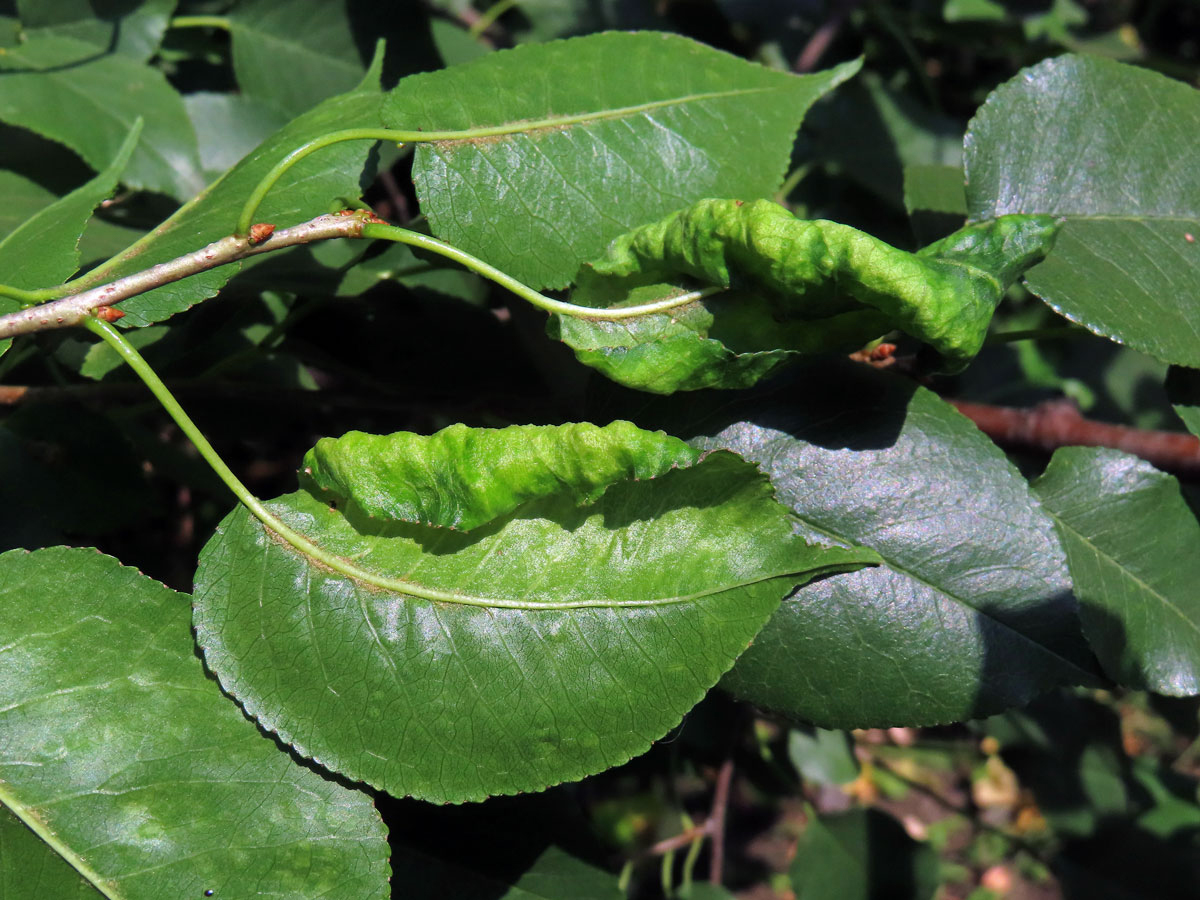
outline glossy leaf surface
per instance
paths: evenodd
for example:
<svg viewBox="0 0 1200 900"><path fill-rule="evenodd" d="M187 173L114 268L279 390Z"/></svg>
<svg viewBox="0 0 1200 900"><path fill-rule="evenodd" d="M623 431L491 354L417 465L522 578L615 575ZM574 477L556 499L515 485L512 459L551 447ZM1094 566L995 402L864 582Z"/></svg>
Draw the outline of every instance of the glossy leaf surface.
<svg viewBox="0 0 1200 900"><path fill-rule="evenodd" d="M722 684L736 695L802 720L833 728L928 724L964 720L1028 702L1036 694L1058 684L1094 680L1091 658L1082 637L1063 556L1051 521L1001 451L966 419L930 392L860 365L848 364L798 372L785 404L744 408L741 421L714 420L694 443L703 447L726 447L760 464L809 533L869 546L885 560L884 565L814 582L787 599Z"/></svg>
<svg viewBox="0 0 1200 900"><path fill-rule="evenodd" d="M614 460L639 455L636 470L665 472L654 478L614 480L592 505L580 506L576 487L546 493L541 473L547 439L532 440L529 428L510 429L503 444L484 440L497 464L491 479L473 484L455 471L454 441L427 437L431 465L411 467L395 490L421 496L420 515L448 515L430 525L366 516L352 503L346 510L302 490L269 506L288 526L310 538L326 555L321 562L281 541L242 509L229 515L203 553L197 577L195 621L199 641L213 672L259 722L320 764L393 793L454 802L546 787L624 762L672 728L732 663L792 586L815 575L872 562L874 555L859 549L823 549L794 537L792 521L758 470L729 453L712 454L683 469L669 466L684 455L674 439L617 426L547 426L545 435L571 441L583 430L593 449L607 443ZM447 493L461 497L467 522L497 516L468 534L450 529L463 506L438 502ZM495 497L531 496L516 509ZM398 447L418 443L413 436L399 435ZM389 514L409 515L401 503Z"/></svg>
<svg viewBox="0 0 1200 900"><path fill-rule="evenodd" d="M1200 96L1194 88L1150 71L1092 57L1065 56L1038 64L996 90L976 115L966 139L969 209L974 220L1010 213L1046 213L1067 218L1052 256L1028 274L1027 285L1059 313L1095 332L1169 362L1200 367L1200 347L1193 337L1200 328L1200 309L1192 300L1200 283L1200 147L1195 138L1200 129Z"/></svg>
<svg viewBox="0 0 1200 900"><path fill-rule="evenodd" d="M13 551L0 556L0 677L6 698L0 717L0 799L76 870L76 878L112 897L136 898L241 896L247 883L264 893L294 897L382 898L387 896L387 846L383 826L369 799L298 765L253 726L204 673L188 629L188 599L94 551L56 548L34 552Z"/></svg>
<svg viewBox="0 0 1200 900"><path fill-rule="evenodd" d="M204 188L194 136L180 97L160 72L125 56L106 54L91 43L64 36L46 35L9 48L0 57L0 120L29 129L72 148L97 172L106 167L117 154L136 119L142 117L146 124L123 178L130 186L162 192L184 201Z"/></svg>
<svg viewBox="0 0 1200 900"><path fill-rule="evenodd" d="M19 288L30 289L54 285L65 280L77 270L80 256L78 247L79 239L98 204L111 194L139 139L142 124L138 120L111 163L94 178L74 191L27 218L20 226L0 240L0 282Z"/></svg>
<svg viewBox="0 0 1200 900"><path fill-rule="evenodd" d="M962 369L980 349L994 310L1009 285L1052 244L1057 227L1051 217L1014 216L963 229L914 254L899 250L852 227L824 220L804 221L770 201L706 200L616 238L603 258L582 268L572 301L599 309L655 301L714 286L731 290L667 311L629 319L599 320L557 314L548 329L576 351L577 358L623 384L659 393L708 387L744 388L802 353L848 352L897 327L932 346L950 370Z"/></svg>
<svg viewBox="0 0 1200 900"><path fill-rule="evenodd" d="M1200 694L1200 603L1194 586L1200 575L1200 525L1177 480L1138 458L1113 450L1072 447L1057 450L1045 473L1034 487L1057 523L1080 602L1084 629L1108 675L1121 684L1173 696Z"/></svg>
<svg viewBox="0 0 1200 900"><path fill-rule="evenodd" d="M280 159L310 139L338 129L377 126L380 97L376 70L359 90L330 99L286 125L212 185L142 239L89 274L79 283L81 288L101 284L194 251L233 232L237 215L247 195ZM371 144L365 141L341 143L314 153L291 168L267 196L256 218L281 228L330 211L343 198L357 198ZM160 321L212 296L240 269L242 264L231 264L160 287L122 303L120 308L128 314L121 325L140 326Z"/></svg>
<svg viewBox="0 0 1200 900"><path fill-rule="evenodd" d="M485 260L535 288L564 287L583 261L597 257L616 235L707 196L736 196L750 199L770 195L781 182L798 124L811 103L857 71L858 63L845 64L827 72L800 77L769 70L672 34L614 32L503 51L448 70L405 78L389 96L384 110L389 127L433 131L475 130L476 136L419 145L413 171L423 211L439 237Z"/></svg>

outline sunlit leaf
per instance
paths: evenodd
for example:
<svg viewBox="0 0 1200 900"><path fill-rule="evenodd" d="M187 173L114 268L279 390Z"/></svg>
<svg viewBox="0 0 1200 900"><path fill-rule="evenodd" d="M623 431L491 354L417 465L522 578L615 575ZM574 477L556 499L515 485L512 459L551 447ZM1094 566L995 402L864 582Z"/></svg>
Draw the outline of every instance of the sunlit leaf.
<svg viewBox="0 0 1200 900"><path fill-rule="evenodd" d="M85 883L109 897L156 900L166 897L243 897L246 884L263 894L304 898L386 898L388 852L384 830L369 798L300 766L261 733L219 691L196 657L188 623L188 599L94 551L57 548L30 553L15 550L0 556L0 681L6 688L0 719L0 799L45 845L28 862L54 868L58 885ZM75 869L74 883L66 877L54 854ZM22 834L28 853L36 849ZM6 876L14 871L5 855Z"/></svg>
<svg viewBox="0 0 1200 900"><path fill-rule="evenodd" d="M370 442L383 460L353 498L311 487L269 505L287 526L313 540L323 558L284 542L241 508L227 518L201 554L194 621L207 660L224 685L262 725L320 764L393 793L449 802L538 789L625 762L675 725L729 667L793 585L825 572L857 567L876 558L860 549L827 549L794 536L792 521L757 468L726 452L701 456L675 439L617 424L601 429L588 425L506 429L493 435L463 428L422 439L405 433ZM311 452L305 466L325 473L344 451L349 468L363 456L363 437L352 435Z"/></svg>
<svg viewBox="0 0 1200 900"><path fill-rule="evenodd" d="M1133 456L1113 450L1073 447L1057 449L1046 472L1036 483L1037 492L1057 524L1080 602L1084 629L1108 675L1122 684L1173 696L1200 695L1200 602L1194 586L1200 575L1200 524L1177 480Z"/></svg>
<svg viewBox="0 0 1200 900"><path fill-rule="evenodd" d="M1052 245L1057 226L1050 216L1013 216L963 229L913 254L896 248L849 226L824 220L804 221L773 202L709 199L615 238L602 258L583 267L571 300L580 305L604 309L668 300L699 288L716 293L669 310L633 318L603 319L555 314L547 330L573 348L578 359L622 384L657 393L712 387L745 388L801 354L849 352L896 328L930 345L948 371L962 369L980 349L994 310L1008 286Z"/></svg>
<svg viewBox="0 0 1200 900"><path fill-rule="evenodd" d="M780 185L798 124L811 103L858 70L858 62L804 77L772 71L672 34L607 33L498 52L465 65L403 79L384 104L388 127L424 131L475 130L478 136L419 145L413 167L418 194L435 234L535 287L564 287L583 261L597 257L615 235L707 196L766 197Z"/></svg>
<svg viewBox="0 0 1200 900"><path fill-rule="evenodd" d="M1200 97L1195 88L1150 71L1093 57L1065 56L1038 64L997 89L977 113L966 138L968 199L971 218L984 219L1008 213L1047 213L1067 219L1051 256L1027 274L1027 285L1059 313L1095 332L1172 363L1200 367L1200 308L1192 299L1200 288L1200 142Z"/></svg>

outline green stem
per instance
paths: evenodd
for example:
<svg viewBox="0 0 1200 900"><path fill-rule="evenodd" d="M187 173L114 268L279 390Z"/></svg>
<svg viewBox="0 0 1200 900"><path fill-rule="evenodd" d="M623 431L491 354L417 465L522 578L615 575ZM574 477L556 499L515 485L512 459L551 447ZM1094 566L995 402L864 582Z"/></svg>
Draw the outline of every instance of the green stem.
<svg viewBox="0 0 1200 900"><path fill-rule="evenodd" d="M262 522L290 542L289 529L264 507L260 500L251 493L220 457L204 435L186 413L162 380L131 343L112 325L88 315L82 321L83 325L106 342L136 373L183 432L193 443L203 458L240 501ZM294 535L303 541L302 536Z"/></svg>
<svg viewBox="0 0 1200 900"><path fill-rule="evenodd" d="M232 24L230 19L222 16L208 15L174 16L168 24L172 28L205 27L216 28L228 31L232 31Z"/></svg>
<svg viewBox="0 0 1200 900"><path fill-rule="evenodd" d="M718 287L711 287L641 305L617 308L600 308L581 306L547 297L491 265L451 245L430 236L391 225L367 223L363 226L362 237L368 239L382 239L410 245L435 253L455 261L472 271L500 285L533 305L546 311L575 317L607 320L628 319L672 310L720 292L725 289Z"/></svg>
<svg viewBox="0 0 1200 900"><path fill-rule="evenodd" d="M692 595L644 598L635 600L610 600L604 599L533 604L525 601L483 597L441 590L386 576L361 568L352 561L328 552L288 526L249 491L220 457L153 369L114 326L88 315L81 323L102 339L132 368L222 481L227 485L237 498L265 527L301 553L318 563L351 579L390 591L426 600L489 608L504 608L528 610L553 610L600 607L606 608L649 607L690 602L737 585L724 584ZM753 583L795 573L789 572L766 572L745 583Z"/></svg>
<svg viewBox="0 0 1200 900"><path fill-rule="evenodd" d="M36 305L46 299L53 299L45 296L49 292L45 289L39 290L28 290L0 284L0 297L6 297L18 301L24 309Z"/></svg>
<svg viewBox="0 0 1200 900"><path fill-rule="evenodd" d="M517 5L518 0L499 0L485 11L468 30L468 35L473 39L477 39L497 20L505 13Z"/></svg>

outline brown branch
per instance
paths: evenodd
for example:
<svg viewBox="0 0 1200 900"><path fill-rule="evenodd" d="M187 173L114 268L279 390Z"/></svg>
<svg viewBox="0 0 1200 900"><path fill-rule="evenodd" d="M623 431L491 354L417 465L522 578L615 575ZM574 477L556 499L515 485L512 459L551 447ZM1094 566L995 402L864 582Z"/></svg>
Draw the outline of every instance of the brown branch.
<svg viewBox="0 0 1200 900"><path fill-rule="evenodd" d="M725 840L725 823L733 771L733 758L727 758L722 764L717 777L711 814L706 825L709 830L712 842L709 876L709 883L716 885L722 884Z"/></svg>
<svg viewBox="0 0 1200 900"><path fill-rule="evenodd" d="M676 835L657 842L646 850L646 855L653 856L661 856L688 846L698 839L708 836L711 831L710 819L706 821L687 829Z"/></svg>
<svg viewBox="0 0 1200 900"><path fill-rule="evenodd" d="M803 73L812 71L828 48L853 10L860 4L861 0L845 0L837 4L832 14L814 33L800 53L792 67L794 72Z"/></svg>
<svg viewBox="0 0 1200 900"><path fill-rule="evenodd" d="M101 307L111 307L122 301L192 275L256 255L297 245L337 238L359 238L365 223L374 219L368 211L348 215L324 215L295 226L277 231L256 242L249 236L230 235L196 251L98 287L0 317L0 339L78 324L82 319Z"/></svg>
<svg viewBox="0 0 1200 900"><path fill-rule="evenodd" d="M1051 401L1030 409L1016 409L952 400L955 407L974 422L982 431L1002 446L1035 450L1047 453L1064 446L1108 447L1137 455L1162 470L1188 476L1200 476L1200 439L1190 434L1139 429L1085 419L1071 402L1061 400Z"/></svg>

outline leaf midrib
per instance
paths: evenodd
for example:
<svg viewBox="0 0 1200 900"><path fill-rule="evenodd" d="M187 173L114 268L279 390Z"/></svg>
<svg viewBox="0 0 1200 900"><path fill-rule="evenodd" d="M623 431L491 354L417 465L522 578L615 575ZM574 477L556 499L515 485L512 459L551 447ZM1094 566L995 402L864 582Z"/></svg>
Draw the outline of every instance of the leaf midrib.
<svg viewBox="0 0 1200 900"><path fill-rule="evenodd" d="M776 85L680 95L630 106L565 115L552 116L541 119L513 121L499 125L483 126L456 130L432 131L422 134L426 142L439 149L443 146L474 142L484 138L521 134L537 131L552 130L604 120L621 118L656 109L685 105L709 100L730 98L780 90Z"/></svg>
<svg viewBox="0 0 1200 900"><path fill-rule="evenodd" d="M852 561L797 570L790 568L758 574L744 580L727 582L687 595L630 600L621 600L604 598L572 601L534 602L480 596L454 591L446 591L401 579L389 578L359 566L352 561L327 551L300 535L307 546L299 546L285 534L264 524L248 512L244 511L254 526L262 530L266 537L287 553L299 555L305 564L336 573L370 589L379 589L423 600L492 609L510 609L528 611L554 611L596 608L642 608L675 605L697 601L705 597L779 578L797 577L798 581L808 581L823 574L843 571Z"/></svg>

